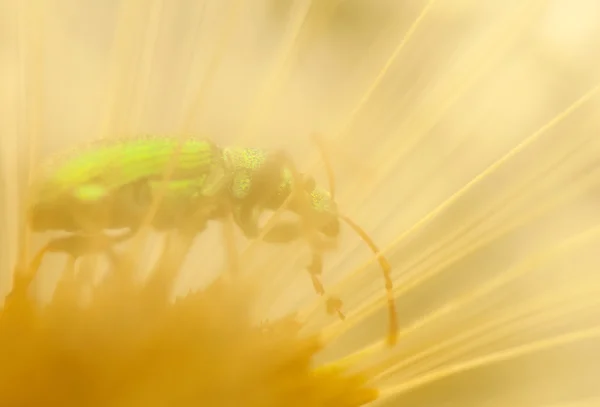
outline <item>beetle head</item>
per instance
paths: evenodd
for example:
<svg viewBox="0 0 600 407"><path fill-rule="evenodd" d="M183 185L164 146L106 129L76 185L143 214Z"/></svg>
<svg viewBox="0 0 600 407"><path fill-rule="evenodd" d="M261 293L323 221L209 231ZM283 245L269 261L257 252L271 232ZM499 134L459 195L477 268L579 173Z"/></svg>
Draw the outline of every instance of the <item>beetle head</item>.
<svg viewBox="0 0 600 407"><path fill-rule="evenodd" d="M312 177L304 176L304 192L308 195L310 204L309 213L305 214L318 231L329 237L338 237L340 230L340 224L337 207L335 202L329 191L317 185Z"/></svg>

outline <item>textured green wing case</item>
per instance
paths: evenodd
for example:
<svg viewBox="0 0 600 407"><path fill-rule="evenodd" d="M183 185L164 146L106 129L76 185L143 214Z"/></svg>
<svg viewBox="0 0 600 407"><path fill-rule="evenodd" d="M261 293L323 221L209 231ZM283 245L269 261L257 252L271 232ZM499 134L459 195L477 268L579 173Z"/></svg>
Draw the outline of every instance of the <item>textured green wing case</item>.
<svg viewBox="0 0 600 407"><path fill-rule="evenodd" d="M222 166L222 161L218 147L207 139L187 139L182 142L176 138L162 137L140 137L132 139L118 139L102 140L55 157L43 167L33 186L33 199L38 202L48 202L61 195L70 194L89 185L97 185L109 191L142 179L157 180L162 178L175 153L178 152L171 179L175 180L190 179L208 175L215 166Z"/></svg>
<svg viewBox="0 0 600 407"><path fill-rule="evenodd" d="M193 187L197 193L210 195L216 193L225 181L223 159L218 146L206 139L181 139L166 137L139 137L130 139L118 139L102 140L55 157L43 166L33 183L30 198L30 213L34 229L52 229L75 230L81 227L69 212L87 210L97 204L95 209L100 209L100 203L112 202L112 208L102 209L115 212L120 209L117 197L127 187L141 181L148 183L154 192L161 183L167 169L173 163L170 179L174 188L168 187L166 199L186 197L191 194L184 186ZM125 218L113 222L113 226L128 226ZM103 213L109 218L114 215ZM92 214L84 214L89 218Z"/></svg>

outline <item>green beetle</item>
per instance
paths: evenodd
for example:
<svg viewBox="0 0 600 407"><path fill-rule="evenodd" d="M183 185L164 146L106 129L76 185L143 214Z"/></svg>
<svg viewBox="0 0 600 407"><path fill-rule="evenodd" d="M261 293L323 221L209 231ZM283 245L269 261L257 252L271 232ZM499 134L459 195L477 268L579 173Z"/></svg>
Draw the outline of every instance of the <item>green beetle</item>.
<svg viewBox="0 0 600 407"><path fill-rule="evenodd" d="M242 147L221 148L208 139L188 139L183 141L168 137L139 137L130 139L103 140L56 158L42 169L41 174L32 185L29 209L29 224L33 231L61 230L73 233L70 237L54 239L38 254L38 258L48 251L64 251L76 257L95 251L110 251L113 244L128 238L139 229L157 196L162 195L150 225L158 231L174 231L192 238L203 231L210 220L222 221L230 215L247 238L254 239L260 235L259 217L266 211L275 211L288 201L287 209L298 215L299 221L279 221L262 237L266 242L283 243L305 238L314 254L308 269L316 291L323 296L325 292L319 278L322 272L322 253L335 247L340 231L340 220L345 221L363 238L375 253L379 254L378 249L364 232L348 218L340 214L331 193L317 185L313 178L298 172L293 162L284 152ZM385 274L391 316L394 312L389 263L378 255ZM109 238L103 232L116 229L127 229L126 234ZM332 311L340 312L341 301L333 299L329 304ZM171 170L167 182L164 177L167 169Z"/></svg>

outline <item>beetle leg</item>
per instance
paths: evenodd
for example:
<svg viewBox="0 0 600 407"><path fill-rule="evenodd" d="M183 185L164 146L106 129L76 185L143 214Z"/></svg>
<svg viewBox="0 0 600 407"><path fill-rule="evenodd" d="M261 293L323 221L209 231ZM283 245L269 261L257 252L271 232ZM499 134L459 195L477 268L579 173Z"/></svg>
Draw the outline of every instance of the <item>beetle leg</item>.
<svg viewBox="0 0 600 407"><path fill-rule="evenodd" d="M325 241L321 240L309 239L312 255L311 262L307 268L313 286L316 293L321 296L327 295L321 280L323 265L322 253L326 250L330 248ZM286 243L294 241L304 237L304 230L300 222L296 221L280 221L271 228L265 235L263 241L271 243ZM338 297L331 297L327 299L327 313L332 314L337 313L342 320L345 317L341 310L343 303ZM240 227L248 238L257 238L261 231L256 223L240 223Z"/></svg>
<svg viewBox="0 0 600 407"><path fill-rule="evenodd" d="M149 279L145 286L145 292L153 297L160 302L167 301L173 287L175 279L183 264L193 244L195 234L186 233L178 230L166 234L163 249L158 260L152 269Z"/></svg>
<svg viewBox="0 0 600 407"><path fill-rule="evenodd" d="M172 289L175 278L183 265L188 254L192 247L195 237L205 230L208 222L221 207L216 200L205 200L197 203L197 209L187 216L182 216L177 228L166 235L163 249L159 258L153 268L146 288L147 292L160 300L166 300Z"/></svg>
<svg viewBox="0 0 600 407"><path fill-rule="evenodd" d="M68 254L73 260L86 255L104 252L114 264L118 262L116 253L112 250L112 246L128 239L138 231L141 219L135 219L134 215L138 213L140 208L148 206L151 201L151 193L148 182L144 179L123 187L117 193L111 203L111 210L98 212L80 212L75 210L72 215L76 224L84 231L67 236L50 240L36 255L31 263L29 270L33 274L37 273L44 255L49 252L60 252ZM101 230L105 227L130 225L134 224L128 231L119 236L112 237L105 235Z"/></svg>
<svg viewBox="0 0 600 407"><path fill-rule="evenodd" d="M76 234L58 238L52 239L38 251L30 264L29 271L34 276L40 268L43 257L48 253L66 253L72 259L76 259L85 255L103 252L108 255L110 259L116 261L116 255L112 249L112 246L127 239L133 235L134 231L128 231L122 235L112 237L101 233L90 235Z"/></svg>
<svg viewBox="0 0 600 407"><path fill-rule="evenodd" d="M311 245L312 257L311 262L307 268L308 271L315 290L319 295L324 296L325 294L325 290L321 279L323 267L323 257L322 259L323 251L327 248L319 244L321 243L310 240ZM340 319L345 319L345 317L341 310L343 303L338 297L329 297L327 300L327 313L332 314L337 313Z"/></svg>
<svg viewBox="0 0 600 407"><path fill-rule="evenodd" d="M111 237L102 233L91 235L73 235L51 240L46 246L48 252L64 252L75 258L83 256L87 254L94 254L108 250L114 245L127 239L133 235L134 231L128 231L122 235Z"/></svg>

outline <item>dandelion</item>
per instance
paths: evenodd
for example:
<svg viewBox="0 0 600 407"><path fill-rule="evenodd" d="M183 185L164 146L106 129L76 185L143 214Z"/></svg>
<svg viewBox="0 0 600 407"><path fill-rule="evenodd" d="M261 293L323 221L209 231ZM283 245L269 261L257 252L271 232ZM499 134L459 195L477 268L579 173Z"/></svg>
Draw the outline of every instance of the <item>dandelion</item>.
<svg viewBox="0 0 600 407"><path fill-rule="evenodd" d="M7 3L0 18L2 91L2 290L7 293L0 317L0 406L63 405L359 406L364 405L599 406L600 280L597 275L600 222L598 204L600 143L597 6L594 1L447 1L389 2L296 0L167 2L159 0L109 3L31 0ZM74 262L57 253L47 256L36 274L31 268L31 255L48 236L29 236L24 219L26 189L39 158L88 138L143 134L206 134L222 143L286 149L305 170L318 174L324 165L305 135L318 131L324 133L336 177L336 197L344 212L371 233L391 265L399 327L397 345L387 346L386 296L377 262L349 232L326 257L323 279L328 294L343 300L344 321L327 313L304 271L307 251L302 242L278 246L256 241L244 249L239 234L225 223L224 240L213 225L197 239L187 258L180 256L158 273L149 273L162 251L151 245L155 236L121 248L118 262L84 258ZM234 276L227 266L241 270Z"/></svg>

